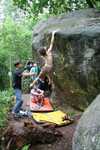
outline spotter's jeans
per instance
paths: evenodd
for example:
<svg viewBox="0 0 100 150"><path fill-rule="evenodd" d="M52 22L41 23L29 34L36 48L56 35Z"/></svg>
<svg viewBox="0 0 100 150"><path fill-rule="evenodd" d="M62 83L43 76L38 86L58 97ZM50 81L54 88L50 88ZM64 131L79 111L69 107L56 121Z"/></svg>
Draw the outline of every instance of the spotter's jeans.
<svg viewBox="0 0 100 150"><path fill-rule="evenodd" d="M23 103L22 98L22 91L19 89L14 89L14 91L16 98L16 103L12 111L12 112L17 113L19 112Z"/></svg>

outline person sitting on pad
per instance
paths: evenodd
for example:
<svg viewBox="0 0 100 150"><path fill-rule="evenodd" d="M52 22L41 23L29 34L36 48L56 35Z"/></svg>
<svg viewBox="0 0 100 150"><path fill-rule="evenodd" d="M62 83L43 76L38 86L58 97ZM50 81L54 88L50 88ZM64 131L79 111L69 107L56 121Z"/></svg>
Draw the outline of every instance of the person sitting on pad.
<svg viewBox="0 0 100 150"><path fill-rule="evenodd" d="M44 97L44 91L37 88L33 88L31 91L31 100L32 100L39 105L43 106L41 105L43 105Z"/></svg>

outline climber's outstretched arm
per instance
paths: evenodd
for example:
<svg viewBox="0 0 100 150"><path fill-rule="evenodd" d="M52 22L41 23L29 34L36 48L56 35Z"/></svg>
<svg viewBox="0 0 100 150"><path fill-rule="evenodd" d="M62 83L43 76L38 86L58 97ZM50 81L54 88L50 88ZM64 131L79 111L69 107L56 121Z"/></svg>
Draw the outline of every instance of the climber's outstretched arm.
<svg viewBox="0 0 100 150"><path fill-rule="evenodd" d="M54 42L54 36L56 32L57 31L53 31L52 34L50 45L49 49L48 47L48 52L51 51L52 51Z"/></svg>

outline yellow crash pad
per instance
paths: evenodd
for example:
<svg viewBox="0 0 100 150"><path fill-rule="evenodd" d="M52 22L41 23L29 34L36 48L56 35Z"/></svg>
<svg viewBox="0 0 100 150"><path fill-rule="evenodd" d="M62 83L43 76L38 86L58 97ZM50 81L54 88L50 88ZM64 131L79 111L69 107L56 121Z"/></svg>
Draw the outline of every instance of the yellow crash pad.
<svg viewBox="0 0 100 150"><path fill-rule="evenodd" d="M59 126L64 125L66 125L72 122L69 120L63 120L64 116L65 116L67 115L63 112L59 110L57 111L45 113L33 113L32 115L34 120L36 120L36 122L41 122L39 123L44 122L46 122L53 123Z"/></svg>

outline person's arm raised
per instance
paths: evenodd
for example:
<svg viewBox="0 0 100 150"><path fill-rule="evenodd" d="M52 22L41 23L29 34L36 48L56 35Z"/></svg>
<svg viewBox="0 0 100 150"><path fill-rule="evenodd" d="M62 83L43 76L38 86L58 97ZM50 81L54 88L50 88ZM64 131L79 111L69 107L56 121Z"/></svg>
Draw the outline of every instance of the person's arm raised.
<svg viewBox="0 0 100 150"><path fill-rule="evenodd" d="M37 77L30 85L30 87L33 87L36 82L37 84L37 82L39 78Z"/></svg>
<svg viewBox="0 0 100 150"><path fill-rule="evenodd" d="M51 51L52 51L54 42L54 38L56 31L53 31L52 34L50 45L49 49L48 47L48 52Z"/></svg>
<svg viewBox="0 0 100 150"><path fill-rule="evenodd" d="M23 72L22 75L24 77L33 76L34 74L35 73L27 72Z"/></svg>

